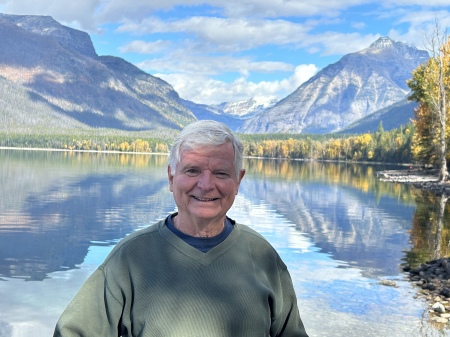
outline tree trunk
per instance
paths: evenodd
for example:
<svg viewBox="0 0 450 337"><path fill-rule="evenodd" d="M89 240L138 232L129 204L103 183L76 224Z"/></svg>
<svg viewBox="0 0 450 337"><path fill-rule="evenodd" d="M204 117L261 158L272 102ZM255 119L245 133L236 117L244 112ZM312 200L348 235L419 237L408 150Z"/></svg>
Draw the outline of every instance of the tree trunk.
<svg viewBox="0 0 450 337"><path fill-rule="evenodd" d="M442 182L448 180L448 176L449 176L447 168L446 153L447 152L446 147L446 122L447 118L446 99L446 94L444 81L443 66L443 62L441 57L439 67L439 79L440 101L440 105L439 109L440 121L440 162L439 181Z"/></svg>
<svg viewBox="0 0 450 337"><path fill-rule="evenodd" d="M440 134L441 132L440 139L440 160L439 181L442 182L448 180L449 176L447 167L446 154L445 130L446 129L445 124L441 125L441 129Z"/></svg>

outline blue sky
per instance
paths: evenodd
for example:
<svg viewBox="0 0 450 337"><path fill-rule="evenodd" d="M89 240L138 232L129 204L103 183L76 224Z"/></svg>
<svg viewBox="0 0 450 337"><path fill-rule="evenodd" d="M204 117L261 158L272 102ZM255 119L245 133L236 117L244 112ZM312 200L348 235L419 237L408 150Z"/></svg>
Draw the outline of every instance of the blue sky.
<svg viewBox="0 0 450 337"><path fill-rule="evenodd" d="M395 41L400 41L422 48L426 45L426 36L434 30L436 18L443 30L450 26L450 0L395 0L389 1L367 0L135 0L0 0L0 12L10 14L49 15L62 24L88 32L99 55L114 55L129 61L148 73L159 77L170 83L181 97L198 103L215 104L227 101L238 101L260 96L283 99L321 69L339 60L343 55L366 48L381 36L388 36Z"/></svg>

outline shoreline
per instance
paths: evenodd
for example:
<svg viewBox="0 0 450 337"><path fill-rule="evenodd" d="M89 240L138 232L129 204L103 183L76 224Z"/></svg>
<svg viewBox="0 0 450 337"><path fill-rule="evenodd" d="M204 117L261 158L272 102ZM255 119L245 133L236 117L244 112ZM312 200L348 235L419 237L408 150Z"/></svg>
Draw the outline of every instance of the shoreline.
<svg viewBox="0 0 450 337"><path fill-rule="evenodd" d="M94 150L65 149L45 148L37 148L15 147L4 147L0 146L0 150L15 150L36 151L59 152L69 152L92 153L96 153L119 154L134 154L157 155L164 155L168 156L169 154L170 153L154 152L138 152L122 151L118 151L100 150L102 151Z"/></svg>
<svg viewBox="0 0 450 337"><path fill-rule="evenodd" d="M397 183L409 184L419 189L429 191L439 196L450 197L450 181L440 182L438 176L438 169L409 168L404 170L392 170L380 171L376 173L378 180L383 181Z"/></svg>
<svg viewBox="0 0 450 337"><path fill-rule="evenodd" d="M417 267L413 268L409 265L404 265L402 269L406 274L410 282L417 287L417 292L414 298L422 298L428 303L429 307L428 311L429 319L446 330L449 328L450 316L450 258L446 257L441 257L421 264ZM437 196L441 197L441 202L445 204L450 196L450 181L440 182L438 177L439 171L436 169L410 168L406 170L393 170L381 171L376 173L377 177L382 181L406 184L410 184L416 188L434 193Z"/></svg>

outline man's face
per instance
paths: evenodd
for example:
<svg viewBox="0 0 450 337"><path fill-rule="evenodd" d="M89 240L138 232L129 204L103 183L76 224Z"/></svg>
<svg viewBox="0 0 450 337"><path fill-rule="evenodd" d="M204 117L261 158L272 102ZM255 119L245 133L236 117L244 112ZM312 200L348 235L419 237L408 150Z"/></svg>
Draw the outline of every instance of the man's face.
<svg viewBox="0 0 450 337"><path fill-rule="evenodd" d="M174 199L178 208L178 216L195 223L202 222L218 222L223 221L227 211L229 210L233 203L241 180L246 172L243 169L239 174L239 178L237 178L234 165L234 152L233 145L228 142L220 146L183 151L174 176L170 175L170 167L168 170L170 189L173 193Z"/></svg>

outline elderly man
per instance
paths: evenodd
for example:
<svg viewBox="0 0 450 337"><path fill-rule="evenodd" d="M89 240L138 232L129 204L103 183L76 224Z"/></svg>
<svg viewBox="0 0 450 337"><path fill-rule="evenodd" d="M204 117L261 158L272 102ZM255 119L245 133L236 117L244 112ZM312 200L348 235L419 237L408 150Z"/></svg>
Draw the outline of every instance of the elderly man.
<svg viewBox="0 0 450 337"><path fill-rule="evenodd" d="M243 167L243 145L225 125L212 121L198 121L188 126L179 134L172 147L169 159L168 180L178 211L148 228L135 232L119 242L106 259L85 283L59 319L54 336L99 336L244 337L282 336L303 337L307 335L299 315L296 297L288 270L272 246L260 235L245 225L239 224L225 215L233 203L245 171Z"/></svg>

